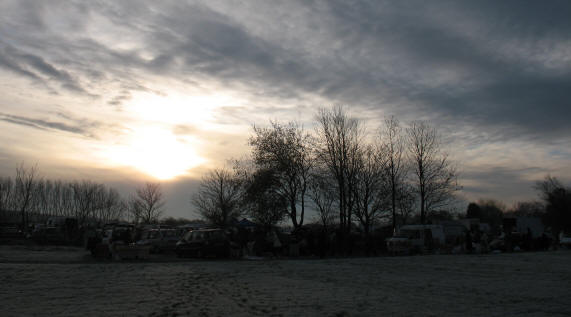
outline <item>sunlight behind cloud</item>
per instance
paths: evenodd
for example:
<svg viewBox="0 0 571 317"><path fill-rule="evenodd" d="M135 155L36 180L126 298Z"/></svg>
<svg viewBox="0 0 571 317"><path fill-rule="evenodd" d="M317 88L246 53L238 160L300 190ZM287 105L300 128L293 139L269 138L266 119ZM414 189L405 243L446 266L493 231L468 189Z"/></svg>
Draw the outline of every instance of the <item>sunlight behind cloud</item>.
<svg viewBox="0 0 571 317"><path fill-rule="evenodd" d="M141 93L133 97L126 109L135 115L138 119L143 120L158 122L165 124L179 124L183 123L196 125L201 129L208 129L208 122L212 120L212 113L217 108L229 105L232 101L230 97L219 95L208 95L204 96L196 95L186 95L175 93L168 93L168 95L161 95L150 93Z"/></svg>
<svg viewBox="0 0 571 317"><path fill-rule="evenodd" d="M178 138L170 131L162 128L154 127L140 127L133 130L130 134L126 144L113 147L107 151L107 156L116 164L133 167L138 170L157 179L166 180L187 174L190 169L199 165L206 161L195 153L193 141L190 137L183 138Z"/></svg>

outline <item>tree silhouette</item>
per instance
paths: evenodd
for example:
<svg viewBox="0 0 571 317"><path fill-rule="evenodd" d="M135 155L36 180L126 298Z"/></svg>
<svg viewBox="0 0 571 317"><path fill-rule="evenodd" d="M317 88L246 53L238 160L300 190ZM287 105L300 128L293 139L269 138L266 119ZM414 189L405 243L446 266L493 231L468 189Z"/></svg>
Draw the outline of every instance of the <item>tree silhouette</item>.
<svg viewBox="0 0 571 317"><path fill-rule="evenodd" d="M403 183L406 177L406 169L404 157L404 139L399 121L394 117L386 118L384 129L380 131L380 137L382 149L387 154L386 172L388 180L387 184L389 187L391 198L392 226L394 231L397 225L397 208L399 193L398 191L404 189Z"/></svg>
<svg viewBox="0 0 571 317"><path fill-rule="evenodd" d="M274 192L288 202L287 211L293 226L297 228L303 225L305 213L307 191L310 172L313 162L310 145L311 138L297 123L293 122L283 125L277 122L271 122L271 127L267 128L254 127L254 134L248 142L253 147L252 152L254 162L261 170L272 171L272 179ZM301 209L298 214L298 204Z"/></svg>
<svg viewBox="0 0 571 317"><path fill-rule="evenodd" d="M278 188L281 186L279 178L273 170L266 169L257 170L250 176L245 184L245 188L244 205L254 222L261 224L268 229L284 219L288 214L288 202L285 197L280 194Z"/></svg>
<svg viewBox="0 0 571 317"><path fill-rule="evenodd" d="M309 196L313 203L315 209L317 213L317 217L319 221L323 226L326 232L330 226L336 220L335 211L336 194L334 188L334 181L326 172L319 170L315 170L310 179L309 188Z"/></svg>
<svg viewBox="0 0 571 317"><path fill-rule="evenodd" d="M229 224L231 220L240 216L241 214L240 206L242 190L240 180L228 170L222 169L217 169L210 172L203 178L197 193L193 197L191 201L194 206L203 219L214 225L224 228Z"/></svg>
<svg viewBox="0 0 571 317"><path fill-rule="evenodd" d="M534 187L540 192L540 195L546 204L544 221L546 225L551 226L555 234L561 231L571 231L571 189L563 186L557 178L547 175L543 181L538 181Z"/></svg>
<svg viewBox="0 0 571 317"><path fill-rule="evenodd" d="M410 159L414 166L413 169L415 176L416 190L420 199L420 212L422 225L426 222L426 213L430 211L448 204L453 197L453 192L459 189L457 182L457 174L456 170L449 160L448 155L441 148L442 142L436 130L430 126L427 122L421 121L414 121L407 130L408 142L407 146L409 151Z"/></svg>
<svg viewBox="0 0 571 317"><path fill-rule="evenodd" d="M137 215L142 222L147 224L156 223L164 211L163 208L165 203L163 199L163 195L160 183L147 182L143 186L136 189L136 193L131 202L131 207L136 215Z"/></svg>
<svg viewBox="0 0 571 317"><path fill-rule="evenodd" d="M356 180L353 193L356 203L355 214L364 229L365 236L368 241L371 227L380 217L384 215L383 211L387 211L389 193L386 189L385 183L386 181L386 154L381 150L375 150L371 145L367 145L359 154L356 175Z"/></svg>
<svg viewBox="0 0 571 317"><path fill-rule="evenodd" d="M351 228L352 216L354 211L355 203L354 189L356 185L356 174L358 163L358 157L363 141L364 130L358 120L349 116L341 106L337 106L332 109L321 109L318 113L316 118L318 122L317 135L319 144L318 153L318 159L328 172L336 181L335 187L338 195L338 200L340 228L342 232L349 233Z"/></svg>
<svg viewBox="0 0 571 317"><path fill-rule="evenodd" d="M38 174L37 176L37 165L27 168L25 166L23 162L16 168L15 191L15 199L16 205L21 214L22 224L22 229L27 231L28 223L28 215L37 183Z"/></svg>

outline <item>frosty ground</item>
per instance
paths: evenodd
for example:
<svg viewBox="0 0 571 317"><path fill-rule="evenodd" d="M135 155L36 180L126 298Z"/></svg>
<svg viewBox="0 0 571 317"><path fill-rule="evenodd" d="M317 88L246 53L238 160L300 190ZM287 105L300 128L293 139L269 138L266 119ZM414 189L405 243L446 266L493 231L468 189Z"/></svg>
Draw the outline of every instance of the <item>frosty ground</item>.
<svg viewBox="0 0 571 317"><path fill-rule="evenodd" d="M64 247L39 248L0 246L0 316L234 316L509 316L571 316L571 251L565 250L545 252L478 255L427 255L421 256L319 259L227 260L181 260L158 258L143 262L94 261L83 250Z"/></svg>

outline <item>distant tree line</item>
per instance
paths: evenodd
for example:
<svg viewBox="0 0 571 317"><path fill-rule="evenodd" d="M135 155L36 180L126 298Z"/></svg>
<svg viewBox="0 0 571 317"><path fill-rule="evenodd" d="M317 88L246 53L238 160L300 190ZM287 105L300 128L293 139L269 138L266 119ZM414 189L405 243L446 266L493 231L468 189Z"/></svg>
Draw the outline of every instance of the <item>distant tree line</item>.
<svg viewBox="0 0 571 317"><path fill-rule="evenodd" d="M346 236L350 234L355 226L359 226L366 236L370 234L373 227L382 222L389 223L393 228L406 223L418 209L421 223L427 223L431 215L446 209L454 199L454 192L460 189L457 181L458 171L445 149L442 137L435 128L425 121L413 121L406 128L394 117L387 118L382 125L371 130L360 120L352 116L343 107L323 108L315 115L316 129L310 132L296 122L282 122L273 121L267 126L254 125L249 140L251 151L249 158L235 160L231 169L217 169L203 177L199 190L192 198L193 206L204 219L219 226L228 226L232 219L246 214L259 224L271 226L287 219L295 230L305 225L308 207L317 213L316 219L327 230L333 229Z"/></svg>
<svg viewBox="0 0 571 317"><path fill-rule="evenodd" d="M538 193L541 200L539 201L534 200L517 202L510 208L498 201L491 199L483 199L470 203L467 208L466 215L467 218L477 218L482 222L490 224L494 228L498 228L502 223L502 219L507 216L512 217L522 216L529 217L538 217L542 219L543 224L549 228L556 234L562 231L571 232L571 188L565 186L555 177L547 175L544 179L535 183L534 187Z"/></svg>
<svg viewBox="0 0 571 317"><path fill-rule="evenodd" d="M16 177L0 177L0 222L4 221L8 214L18 213L21 225L25 230L31 222L30 216L44 218L60 216L76 218L79 225L93 224L98 225L114 221L127 220L143 223L155 223L162 213L164 203L160 183L147 183L136 189L135 194L127 199L121 196L116 189L102 184L86 180L80 181L68 181L44 179L39 174L37 166L26 167L22 162L16 169Z"/></svg>

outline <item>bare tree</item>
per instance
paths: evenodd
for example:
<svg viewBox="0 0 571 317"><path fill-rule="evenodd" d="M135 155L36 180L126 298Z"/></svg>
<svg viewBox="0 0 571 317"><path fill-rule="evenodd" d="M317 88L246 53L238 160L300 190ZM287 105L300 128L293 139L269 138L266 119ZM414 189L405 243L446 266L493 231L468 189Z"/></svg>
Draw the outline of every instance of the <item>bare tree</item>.
<svg viewBox="0 0 571 317"><path fill-rule="evenodd" d="M81 226L86 222L97 219L104 222L113 219L121 218L126 208L126 204L115 189L109 188L102 184L86 181L65 182L60 180L41 179L37 178L37 167L26 168L22 163L16 170L17 174L14 181L10 178L0 178L0 211L5 214L7 210L17 211L22 217L22 222L26 225L33 220L32 216L37 221L49 216L56 216L75 217Z"/></svg>
<svg viewBox="0 0 571 317"><path fill-rule="evenodd" d="M316 170L310 179L308 192L310 197L317 212L317 216L325 231L328 231L329 226L332 225L337 218L335 214L335 203L337 198L334 189L334 180L329 177L324 171Z"/></svg>
<svg viewBox="0 0 571 317"><path fill-rule="evenodd" d="M548 203L551 195L558 190L565 188L561 182L555 177L550 175L546 175L543 181L536 181L535 186L534 184L534 189L538 191L541 199Z"/></svg>
<svg viewBox="0 0 571 317"><path fill-rule="evenodd" d="M398 222L402 225L406 225L409 218L414 212L417 200L414 194L414 187L407 183L402 183L397 190L397 214Z"/></svg>
<svg viewBox="0 0 571 317"><path fill-rule="evenodd" d="M364 131L357 119L349 117L341 106L337 106L332 109L321 109L316 118L318 122L318 127L317 132L320 145L318 155L320 161L336 181L336 187L338 198L340 228L342 232L349 233L350 231L353 211L355 203L353 194L356 180L356 173L358 162L358 154L361 148Z"/></svg>
<svg viewBox="0 0 571 317"><path fill-rule="evenodd" d="M37 165L27 168L25 166L23 162L16 168L15 191L15 200L17 208L21 214L22 224L23 229L27 231L28 223L28 215L33 198L34 191L37 181L38 176L37 173Z"/></svg>
<svg viewBox="0 0 571 317"><path fill-rule="evenodd" d="M10 177L0 177L0 222L5 222L4 217L8 218L8 213L12 207L14 184Z"/></svg>
<svg viewBox="0 0 571 317"><path fill-rule="evenodd" d="M51 185L49 180L40 179L36 181L36 185L34 187L34 192L32 195L32 199L30 205L30 212L39 215L45 215L50 216L50 208L48 198L51 189Z"/></svg>
<svg viewBox="0 0 571 317"><path fill-rule="evenodd" d="M404 159L404 139L399 122L395 117L386 118L385 120L384 130L380 131L380 137L382 149L387 154L387 165L385 170L387 175L388 180L387 184L389 187L391 198L391 206L393 231L396 231L397 221L397 199L399 195L398 190L403 187L402 185L406 176L406 171Z"/></svg>
<svg viewBox="0 0 571 317"><path fill-rule="evenodd" d="M236 175L225 169L216 169L204 176L197 193L193 197L191 201L194 206L202 217L210 223L223 228L229 225L231 220L240 216L241 214L240 206L242 189L240 181Z"/></svg>
<svg viewBox="0 0 571 317"><path fill-rule="evenodd" d="M101 202L98 198L100 193L104 189L103 185L89 181L85 181L78 182L72 182L69 186L71 187L73 195L73 207L74 205L73 215L77 220L79 225L82 226L87 223L91 219L97 217L96 212L99 208Z"/></svg>
<svg viewBox="0 0 571 317"><path fill-rule="evenodd" d="M122 218L127 208L127 204L122 200L117 190L113 188L103 188L99 193L97 198L98 202L98 220L103 223L107 223L113 220L118 220Z"/></svg>
<svg viewBox="0 0 571 317"><path fill-rule="evenodd" d="M459 189L457 182L457 173L448 158L448 154L441 149L442 142L436 130L427 123L423 121L414 121L407 130L409 155L411 160L414 164L414 170L416 186L416 190L419 195L420 201L420 209L421 223L426 223L426 213L436 208L439 208L449 203L453 197L453 192Z"/></svg>
<svg viewBox="0 0 571 317"><path fill-rule="evenodd" d="M11 178L9 177L0 177L0 211L5 211L11 208L10 203L11 205L11 200L13 193L14 188L14 184Z"/></svg>
<svg viewBox="0 0 571 317"><path fill-rule="evenodd" d="M59 180L53 181L53 189L49 198L49 204L51 209L56 216L72 216L74 213L74 205L75 207L74 196L75 196L74 191L72 184Z"/></svg>
<svg viewBox="0 0 571 317"><path fill-rule="evenodd" d="M140 223L143 217L143 207L141 201L134 195L130 197L129 198L127 202L127 219L136 224Z"/></svg>
<svg viewBox="0 0 571 317"><path fill-rule="evenodd" d="M303 225L305 210L305 202L308 184L309 175L313 160L311 156L310 137L301 126L294 122L283 125L277 122L271 122L271 127L267 128L253 127L254 135L250 138L249 143L253 148L253 158L256 165L260 168L266 170L272 170L274 179L277 182L275 188L276 194L282 196L288 203L288 214L294 227L297 228ZM300 214L297 209L299 203Z"/></svg>
<svg viewBox="0 0 571 317"><path fill-rule="evenodd" d="M360 153L358 158L359 162L356 174L356 182L353 188L353 193L356 203L355 214L364 229L365 235L368 241L371 227L375 221L384 216L383 211L387 210L387 203L388 193L385 186L386 178L386 174L385 170L386 164L386 160L385 153L381 150L375 150L372 145L367 145Z"/></svg>
<svg viewBox="0 0 571 317"><path fill-rule="evenodd" d="M157 222L163 212L164 203L162 190L160 183L147 182L145 185L136 189L136 194L135 198L134 205L138 211L141 221L148 224Z"/></svg>

